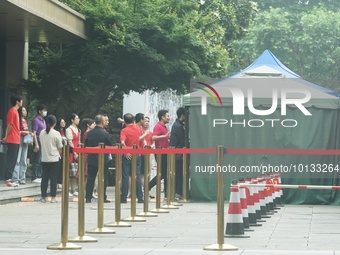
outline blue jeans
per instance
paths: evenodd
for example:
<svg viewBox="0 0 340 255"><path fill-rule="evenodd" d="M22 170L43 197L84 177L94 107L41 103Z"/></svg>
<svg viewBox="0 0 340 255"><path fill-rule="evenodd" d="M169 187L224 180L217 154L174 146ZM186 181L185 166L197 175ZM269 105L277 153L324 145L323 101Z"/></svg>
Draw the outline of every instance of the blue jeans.
<svg viewBox="0 0 340 255"><path fill-rule="evenodd" d="M23 142L24 138L25 137L21 137L19 149L17 159L16 165L13 172L13 176L12 177L13 181L18 181L21 183L25 182L26 178L27 162L27 156L28 148L28 144Z"/></svg>
<svg viewBox="0 0 340 255"><path fill-rule="evenodd" d="M129 176L131 175L132 167L132 160L128 160L123 154L122 161L122 176L121 199L122 201L126 201L128 193L129 181ZM143 200L143 194L141 182L141 156L137 154L137 180L136 187L137 193L137 197L139 201Z"/></svg>
<svg viewBox="0 0 340 255"><path fill-rule="evenodd" d="M39 140L38 142L39 146L39 150L38 152L34 152L33 155L34 156L33 158L32 175L32 180L36 179L37 178L41 178L42 173L41 160L41 144Z"/></svg>

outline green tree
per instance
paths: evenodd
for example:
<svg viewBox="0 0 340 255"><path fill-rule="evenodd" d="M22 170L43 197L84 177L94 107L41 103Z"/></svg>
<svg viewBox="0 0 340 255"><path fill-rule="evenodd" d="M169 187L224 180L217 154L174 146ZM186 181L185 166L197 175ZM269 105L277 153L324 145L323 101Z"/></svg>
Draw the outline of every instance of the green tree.
<svg viewBox="0 0 340 255"><path fill-rule="evenodd" d="M180 92L185 91L191 77L203 75L218 77L225 75L230 61L225 44L230 40L241 37L245 28L249 24L252 7L249 0L235 1L197 1L178 0L174 1L154 0L117 1L113 0L63 0L71 7L84 14L93 31L91 40L81 45L68 44L58 45L35 45L31 47L30 56L30 80L24 84L30 96L48 104L50 109L59 114L64 114L72 111L77 112L80 116L93 115L104 105L122 98L123 94L132 90L140 92L149 89L158 91L170 88L175 89Z"/></svg>
<svg viewBox="0 0 340 255"><path fill-rule="evenodd" d="M266 49L270 49L281 61L291 69L306 79L338 90L340 86L338 82L340 78L340 64L339 60L340 52L340 13L327 10L323 8L314 8L307 12L303 12L298 15L283 8L272 8L268 11L261 13L257 16L246 37L235 43L237 60L230 71L234 72L247 66L260 54Z"/></svg>
<svg viewBox="0 0 340 255"><path fill-rule="evenodd" d="M256 0L253 2L256 2L261 10L268 10L271 8L281 8L296 9L300 11L304 11L313 9L314 7L318 7L322 6L328 9L329 10L339 10L340 6L340 2L337 0Z"/></svg>

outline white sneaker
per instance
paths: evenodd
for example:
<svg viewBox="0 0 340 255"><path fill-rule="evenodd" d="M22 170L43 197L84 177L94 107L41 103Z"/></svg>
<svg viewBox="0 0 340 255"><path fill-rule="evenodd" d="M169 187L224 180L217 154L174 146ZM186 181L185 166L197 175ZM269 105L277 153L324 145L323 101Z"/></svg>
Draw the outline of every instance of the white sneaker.
<svg viewBox="0 0 340 255"><path fill-rule="evenodd" d="M78 192L76 191L74 191L73 194L73 196L78 196Z"/></svg>
<svg viewBox="0 0 340 255"><path fill-rule="evenodd" d="M41 183L41 178L36 178L36 179L31 182L40 183Z"/></svg>
<svg viewBox="0 0 340 255"><path fill-rule="evenodd" d="M56 198L54 197L51 198L51 203L57 203Z"/></svg>
<svg viewBox="0 0 340 255"><path fill-rule="evenodd" d="M58 189L62 189L62 184L58 184L57 187Z"/></svg>
<svg viewBox="0 0 340 255"><path fill-rule="evenodd" d="M69 193L69 197L73 197L73 195L70 191Z"/></svg>

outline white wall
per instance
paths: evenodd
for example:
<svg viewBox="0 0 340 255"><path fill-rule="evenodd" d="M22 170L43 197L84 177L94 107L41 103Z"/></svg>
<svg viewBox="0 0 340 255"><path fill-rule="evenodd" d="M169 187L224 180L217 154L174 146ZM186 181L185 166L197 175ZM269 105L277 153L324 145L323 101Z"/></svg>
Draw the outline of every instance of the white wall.
<svg viewBox="0 0 340 255"><path fill-rule="evenodd" d="M134 115L140 112L143 113L150 118L150 129L152 130L154 126L158 121L157 114L159 110L164 109L169 110L170 122L168 126L169 130L170 130L173 123L176 119L176 112L179 107L182 106L182 95L176 95L176 91L168 90L158 93L154 93L151 91L146 91L142 94L132 92L128 95L124 95L123 106L123 114L130 113Z"/></svg>

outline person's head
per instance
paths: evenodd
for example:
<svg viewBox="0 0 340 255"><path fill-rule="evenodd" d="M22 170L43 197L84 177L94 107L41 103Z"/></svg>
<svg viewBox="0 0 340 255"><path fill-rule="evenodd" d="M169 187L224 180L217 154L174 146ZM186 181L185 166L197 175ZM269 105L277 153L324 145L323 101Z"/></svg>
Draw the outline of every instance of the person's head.
<svg viewBox="0 0 340 255"><path fill-rule="evenodd" d="M22 106L22 97L18 95L12 95L10 99L12 107L13 106L19 107L18 108Z"/></svg>
<svg viewBox="0 0 340 255"><path fill-rule="evenodd" d="M56 117L53 115L48 115L46 118L46 130L47 134L49 133L52 128L54 128L55 124L56 126L57 121Z"/></svg>
<svg viewBox="0 0 340 255"><path fill-rule="evenodd" d="M103 118L103 126L106 130L108 128L109 124L109 118L107 114L102 114Z"/></svg>
<svg viewBox="0 0 340 255"><path fill-rule="evenodd" d="M186 120L185 119L185 109L184 107L180 107L179 109L178 107L177 113L176 111L177 117L178 119L182 121Z"/></svg>
<svg viewBox="0 0 340 255"><path fill-rule="evenodd" d="M77 115L78 114L72 113L69 118L71 125L78 126L80 121L79 116Z"/></svg>
<svg viewBox="0 0 340 255"><path fill-rule="evenodd" d="M23 102L22 97L19 95L12 95L10 98L11 105L12 107L16 107L18 108L22 106Z"/></svg>
<svg viewBox="0 0 340 255"><path fill-rule="evenodd" d="M148 116L145 116L144 119L143 127L145 130L149 129L150 124L149 126L149 124L150 120Z"/></svg>
<svg viewBox="0 0 340 255"><path fill-rule="evenodd" d="M143 126L144 122L144 114L142 113L137 113L135 116L135 123L139 125Z"/></svg>
<svg viewBox="0 0 340 255"><path fill-rule="evenodd" d="M94 121L97 127L98 126L103 127L104 117L102 115L98 114L97 116L96 114Z"/></svg>
<svg viewBox="0 0 340 255"><path fill-rule="evenodd" d="M66 123L64 119L63 118L59 118L57 121L56 127L61 130L62 129L64 129L66 125Z"/></svg>
<svg viewBox="0 0 340 255"><path fill-rule="evenodd" d="M47 115L47 109L46 105L42 104L38 104L37 109L36 107L37 115L40 115L42 117L46 117Z"/></svg>
<svg viewBox="0 0 340 255"><path fill-rule="evenodd" d="M27 111L25 107L21 106L22 107L19 107L18 111L20 118L25 118L27 115Z"/></svg>
<svg viewBox="0 0 340 255"><path fill-rule="evenodd" d="M126 125L132 124L134 121L134 117L131 113L128 113L124 114L124 121Z"/></svg>
<svg viewBox="0 0 340 255"><path fill-rule="evenodd" d="M169 110L166 110L162 109L164 110L159 110L158 113L158 117L159 121L164 123L165 124L169 123L170 119L170 117L168 111Z"/></svg>
<svg viewBox="0 0 340 255"><path fill-rule="evenodd" d="M81 121L80 126L82 132L83 134L86 130L90 130L94 128L95 126L95 125L94 121L90 118L85 118Z"/></svg>

